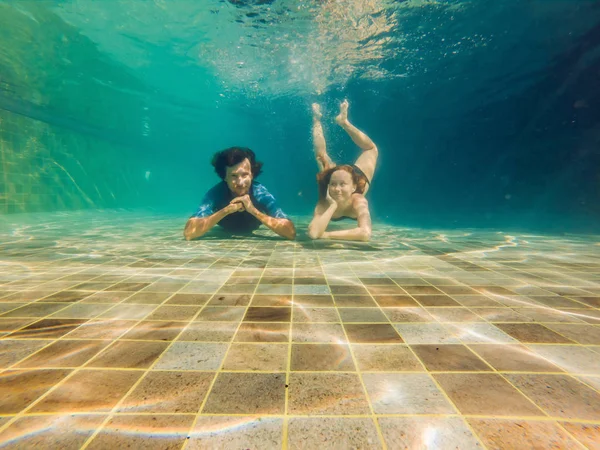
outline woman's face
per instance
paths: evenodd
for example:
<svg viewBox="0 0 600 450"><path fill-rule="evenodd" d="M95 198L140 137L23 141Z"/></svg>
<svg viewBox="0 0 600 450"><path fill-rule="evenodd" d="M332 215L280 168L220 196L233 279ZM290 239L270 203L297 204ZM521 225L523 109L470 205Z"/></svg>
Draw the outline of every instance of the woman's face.
<svg viewBox="0 0 600 450"><path fill-rule="evenodd" d="M344 170L337 170L332 175L328 187L330 195L337 203L349 201L357 186L353 182L351 174Z"/></svg>

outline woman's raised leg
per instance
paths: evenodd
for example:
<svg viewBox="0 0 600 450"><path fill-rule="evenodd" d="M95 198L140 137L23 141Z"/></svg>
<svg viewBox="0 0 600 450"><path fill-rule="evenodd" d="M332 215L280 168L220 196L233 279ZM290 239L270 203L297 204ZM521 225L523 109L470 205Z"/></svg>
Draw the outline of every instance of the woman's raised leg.
<svg viewBox="0 0 600 450"><path fill-rule="evenodd" d="M313 143L316 161L319 166L319 172L323 171L335 166L335 165L327 153L326 148L326 144L323 132L321 121L322 114L320 109L320 105L316 103L312 103L313 121L313 125L312 129L313 139Z"/></svg>
<svg viewBox="0 0 600 450"><path fill-rule="evenodd" d="M355 144L361 148L362 152L358 159L356 160L355 165L359 167L365 174L371 183L372 181L378 157L378 149L372 140L364 133L351 124L348 119L348 110L349 104L347 100L344 100L340 105L340 114L336 117L336 121L347 133L351 138Z"/></svg>

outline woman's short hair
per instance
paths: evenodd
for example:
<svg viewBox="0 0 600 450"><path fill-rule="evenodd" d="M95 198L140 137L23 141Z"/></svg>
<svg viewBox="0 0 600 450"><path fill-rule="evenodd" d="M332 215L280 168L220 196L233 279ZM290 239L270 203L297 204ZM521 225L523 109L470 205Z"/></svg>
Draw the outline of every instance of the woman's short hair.
<svg viewBox="0 0 600 450"><path fill-rule="evenodd" d="M230 167L240 163L246 158L249 160L253 177L256 178L262 171L263 163L256 160L256 157L254 153L251 149L243 147L231 147L218 152L214 154L211 163L214 167L216 172L221 179L225 179L227 167Z"/></svg>
<svg viewBox="0 0 600 450"><path fill-rule="evenodd" d="M317 174L317 179L319 195L319 200L326 198L329 183L334 172L341 170L348 172L352 176L352 180L356 187L355 193L363 194L364 193L367 181L366 182L365 177L356 172L352 166L348 165L340 165L328 169Z"/></svg>

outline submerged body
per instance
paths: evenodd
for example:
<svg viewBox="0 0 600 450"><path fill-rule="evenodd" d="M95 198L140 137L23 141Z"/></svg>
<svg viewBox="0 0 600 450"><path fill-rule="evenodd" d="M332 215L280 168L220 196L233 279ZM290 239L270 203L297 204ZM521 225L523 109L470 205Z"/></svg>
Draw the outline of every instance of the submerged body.
<svg viewBox="0 0 600 450"><path fill-rule="evenodd" d="M315 239L323 238L368 241L372 232L370 212L365 195L369 189L373 176L378 156L378 149L370 138L351 124L347 118L348 102L344 101L340 106L340 114L336 117L336 121L362 150L361 154L354 165L348 165L336 166L327 153L321 122L322 115L318 104L313 104L313 138L315 155L320 171L317 177L319 188L319 199L308 232L310 238ZM330 221L337 221L346 218L357 220L357 227L346 230L327 232L327 227Z"/></svg>
<svg viewBox="0 0 600 450"><path fill-rule="evenodd" d="M184 236L186 240L192 240L202 236L218 224L226 230L232 232L250 232L258 228L261 224L266 226L279 235L288 239L294 239L296 234L295 227L284 212L278 207L274 198L264 186L254 180L261 172L262 163L255 160L254 152L246 148L233 147L214 154L212 165L223 181L209 190L205 196L197 212L187 220L184 230Z"/></svg>

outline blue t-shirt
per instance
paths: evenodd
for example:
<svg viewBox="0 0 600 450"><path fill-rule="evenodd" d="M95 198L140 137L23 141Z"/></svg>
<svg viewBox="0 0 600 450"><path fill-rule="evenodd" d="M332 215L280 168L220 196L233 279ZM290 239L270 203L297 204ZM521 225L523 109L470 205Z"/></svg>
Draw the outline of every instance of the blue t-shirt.
<svg viewBox="0 0 600 450"><path fill-rule="evenodd" d="M226 182L222 181L209 190L204 197L197 211L192 217L200 218L209 216L217 212L222 209L230 203L234 196L229 189ZM275 199L262 184L253 181L249 194L253 205L261 212L271 217L283 219L288 219L287 216L277 204ZM226 230L233 232L249 232L257 229L262 224L259 220L246 211L240 211L229 215L223 218L218 224Z"/></svg>

